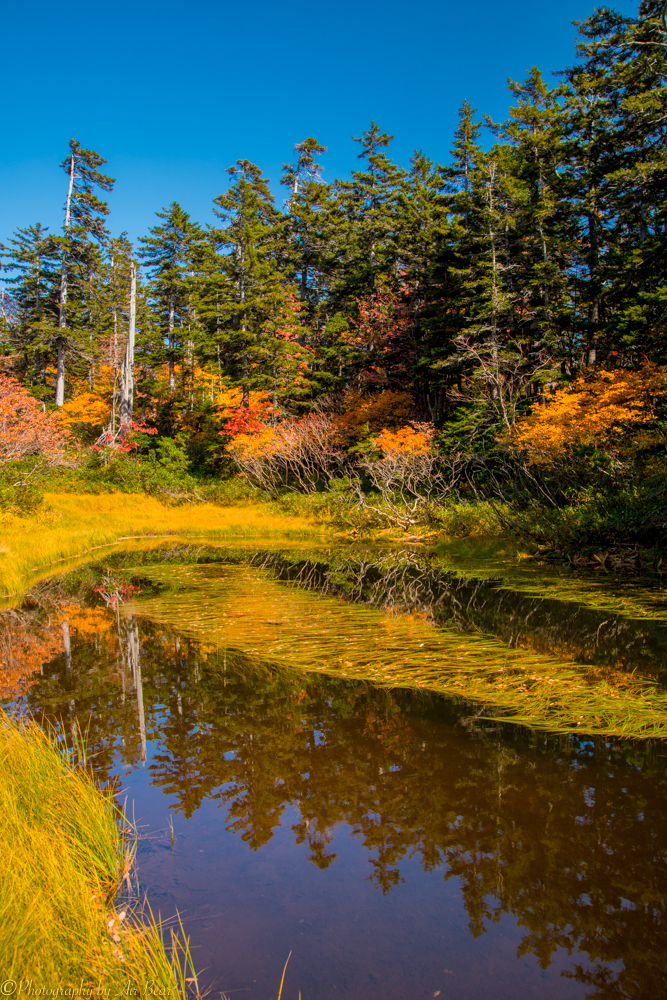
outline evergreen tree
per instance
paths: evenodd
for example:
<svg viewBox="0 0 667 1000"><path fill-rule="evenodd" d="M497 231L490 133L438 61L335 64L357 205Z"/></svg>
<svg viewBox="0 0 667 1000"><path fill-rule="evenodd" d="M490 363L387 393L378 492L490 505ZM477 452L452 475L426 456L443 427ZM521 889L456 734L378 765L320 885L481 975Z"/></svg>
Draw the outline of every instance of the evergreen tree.
<svg viewBox="0 0 667 1000"><path fill-rule="evenodd" d="M60 254L57 242L40 223L23 228L19 228L6 246L0 248L0 254L5 260L3 270L12 276L4 279L11 289L14 308L12 348L22 353L21 369L24 376L34 388L45 389L47 361L57 339L59 263Z"/></svg>
<svg viewBox="0 0 667 1000"><path fill-rule="evenodd" d="M61 251L61 266L58 319L56 390L56 404L61 407L64 403L66 349L76 348L82 310L94 270L99 261L98 247L104 244L108 237L103 221L108 214L108 205L97 197L95 190L109 191L113 189L114 179L101 173L98 168L108 162L94 151L83 149L78 141L70 139L70 155L60 164L68 175L69 181L65 213L64 234L59 240Z"/></svg>
<svg viewBox="0 0 667 1000"><path fill-rule="evenodd" d="M276 208L266 180L257 166L246 160L239 160L228 172L233 182L228 191L214 199L214 212L223 224L213 234L217 247L222 251L220 259L226 282L220 334L226 369L232 379L242 387L244 408L248 406L250 389L267 388L272 384L272 346L269 340L275 336L277 322L290 290L281 257L284 238L284 220Z"/></svg>
<svg viewBox="0 0 667 1000"><path fill-rule="evenodd" d="M327 150L312 137L296 145L297 159L295 163L283 165L284 172L280 182L291 190L288 202L289 218L285 229L289 242L288 261L298 279L299 295L311 312L315 310L326 289L323 265L323 252L326 246L326 236L324 222L330 190L320 179L321 166L314 158Z"/></svg>
<svg viewBox="0 0 667 1000"><path fill-rule="evenodd" d="M385 152L394 137L382 131L373 121L370 128L353 140L362 146L358 158L366 161L364 170L352 172L352 181L337 182L329 213L330 253L335 262L333 295L336 302L349 303L354 297L374 290L378 276L384 275L395 281L397 274L399 252L396 242L396 210L405 171L391 161Z"/></svg>
<svg viewBox="0 0 667 1000"><path fill-rule="evenodd" d="M149 230L150 236L138 239L141 246L139 257L144 261L150 277L150 292L159 330L159 341L155 346L154 363L167 363L169 399L174 400L176 386L175 379L176 365L183 361L185 344L191 340L189 333L193 322L192 305L194 266L198 245L204 238L201 229L191 221L189 215L174 201L169 207L155 214L163 222Z"/></svg>

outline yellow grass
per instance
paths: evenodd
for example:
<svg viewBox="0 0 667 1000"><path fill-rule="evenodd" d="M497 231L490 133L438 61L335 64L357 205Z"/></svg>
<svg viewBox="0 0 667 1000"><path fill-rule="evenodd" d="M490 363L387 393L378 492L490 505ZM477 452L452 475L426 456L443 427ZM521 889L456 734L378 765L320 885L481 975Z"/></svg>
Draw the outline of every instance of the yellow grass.
<svg viewBox="0 0 667 1000"><path fill-rule="evenodd" d="M236 507L221 507L210 503L192 504L177 507L164 505L155 498L141 494L64 495L46 494L46 508L34 518L5 517L0 524L0 596L7 597L20 593L46 568L53 570L59 562L87 554L95 548L115 543L130 536L172 535L205 537L211 539L264 538L301 539L320 535L323 531L304 518L278 514L266 506L253 504Z"/></svg>
<svg viewBox="0 0 667 1000"><path fill-rule="evenodd" d="M119 830L120 817L111 797L98 788L88 771L61 754L49 736L34 723L18 725L0 713L0 812L0 968L4 993L37 991L31 995L73 995L72 988L81 988L81 996L95 996L94 989L107 990L106 996L139 995L151 981L173 1000L187 995L186 975L195 978L187 943L172 936L171 955L164 948L161 926L147 907L143 914L114 905L120 883L130 878L134 847Z"/></svg>

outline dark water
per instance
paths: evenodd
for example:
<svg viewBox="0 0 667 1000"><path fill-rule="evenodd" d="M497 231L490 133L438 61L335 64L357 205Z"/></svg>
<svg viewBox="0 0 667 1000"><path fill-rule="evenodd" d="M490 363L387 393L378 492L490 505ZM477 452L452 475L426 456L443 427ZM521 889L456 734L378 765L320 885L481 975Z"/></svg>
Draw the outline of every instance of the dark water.
<svg viewBox="0 0 667 1000"><path fill-rule="evenodd" d="M138 875L155 911L182 914L202 981L216 995L275 998L285 958L292 951L283 997L307 1000L411 998L577 998L654 1000L667 995L667 746L534 733L522 727L481 721L474 705L279 666L261 655L201 636L173 598L169 567L173 564L176 593L188 585L178 568L212 553L175 550L167 554L136 554L80 571L44 587L2 621L4 659L26 690L15 704L37 715L84 725L98 775L114 781L141 831ZM657 611L662 593L644 594L649 620L622 613L623 587L593 589L596 601L535 598L528 587L446 574L426 556L379 557L219 552L215 559L260 565L287 589L298 583L316 604L323 592L367 605L427 612L431 621L455 622L463 635L480 628L509 644L544 642L573 650L580 662L608 663L661 676L667 632ZM21 662L42 672L19 677ZM63 644L63 621L70 638L70 653ZM172 608L169 616L157 621L159 608Z"/></svg>

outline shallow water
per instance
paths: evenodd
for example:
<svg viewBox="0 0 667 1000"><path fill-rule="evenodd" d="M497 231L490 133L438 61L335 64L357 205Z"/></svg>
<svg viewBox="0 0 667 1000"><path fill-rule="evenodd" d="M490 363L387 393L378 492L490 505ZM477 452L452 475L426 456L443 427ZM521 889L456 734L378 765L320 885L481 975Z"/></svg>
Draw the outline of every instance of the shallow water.
<svg viewBox="0 0 667 1000"><path fill-rule="evenodd" d="M116 555L36 590L24 606L2 619L6 701L41 716L86 728L95 767L102 780L114 780L141 832L138 873L153 908L165 916L181 912L203 984L215 995L275 998L285 958L291 952L283 998L398 998L656 998L667 995L667 743L552 734L480 717L494 713L478 703L342 677L360 664L397 663L403 671L426 670L462 655L482 670L491 658L537 656L662 679L667 645L662 586L648 581L597 580L524 565L495 554L387 553L369 550L303 552L175 548L160 553Z"/></svg>

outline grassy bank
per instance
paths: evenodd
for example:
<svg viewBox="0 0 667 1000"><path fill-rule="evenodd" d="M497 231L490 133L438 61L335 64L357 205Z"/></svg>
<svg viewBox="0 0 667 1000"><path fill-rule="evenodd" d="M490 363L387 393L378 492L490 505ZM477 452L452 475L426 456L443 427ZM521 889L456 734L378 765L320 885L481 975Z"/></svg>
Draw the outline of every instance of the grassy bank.
<svg viewBox="0 0 667 1000"><path fill-rule="evenodd" d="M186 975L193 977L187 946L177 947L172 935L170 955L165 948L161 929L148 910L143 916L126 908L119 912L114 903L120 885L132 866L133 846L119 829L119 814L112 800L99 789L86 769L74 765L36 724L17 725L4 715L0 716L0 756L4 778L0 784L1 833L0 868L0 967L5 981L31 981L32 989L44 991L80 987L115 989L116 994L139 995L151 980L171 998L186 996Z"/></svg>
<svg viewBox="0 0 667 1000"><path fill-rule="evenodd" d="M323 531L305 517L292 514L281 514L268 505L250 504L234 507L223 507L208 503L168 506L145 494L46 494L46 509L32 517L6 516L0 524L0 596L10 596L21 592L36 573L61 561L85 554L97 547L112 544L129 536L174 535L207 537L213 539L236 538L269 538L302 539L320 535Z"/></svg>

